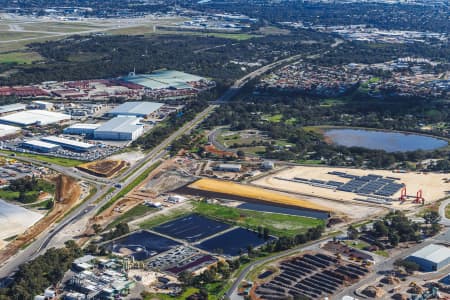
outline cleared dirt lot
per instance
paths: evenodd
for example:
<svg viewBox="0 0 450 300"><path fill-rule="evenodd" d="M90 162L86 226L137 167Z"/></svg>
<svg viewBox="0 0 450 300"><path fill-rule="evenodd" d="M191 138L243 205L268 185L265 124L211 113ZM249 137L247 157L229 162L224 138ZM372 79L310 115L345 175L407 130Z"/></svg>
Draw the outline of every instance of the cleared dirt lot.
<svg viewBox="0 0 450 300"><path fill-rule="evenodd" d="M81 170L95 176L106 177L111 177L115 175L119 172L126 167L127 163L121 160L99 160L101 161L96 161L83 164L77 167Z"/></svg>
<svg viewBox="0 0 450 300"><path fill-rule="evenodd" d="M323 167L309 167L300 166L296 167L292 167L256 180L252 184L281 191L290 192L330 200L337 200L344 203L362 203L355 200L359 196L354 193L334 190L310 185L303 183L286 181L281 179L291 179L298 177L308 179L318 179L326 181L333 180L337 180L343 182L347 182L351 179L345 179L327 173L334 171L339 171L358 176L364 176L370 174L374 174L386 177L392 177L399 178L397 182L405 184L407 189L407 195L415 197L418 190L422 189L425 200L425 204L434 202L447 196L450 191L450 184L445 182L449 175L436 173L421 174L412 172L408 173L395 173L391 171L381 170L369 170ZM413 198L409 198L406 202L394 201L390 207L398 209L411 209L419 204L412 204ZM399 199L401 192L399 191L392 196L393 199ZM334 204L327 205L334 208Z"/></svg>

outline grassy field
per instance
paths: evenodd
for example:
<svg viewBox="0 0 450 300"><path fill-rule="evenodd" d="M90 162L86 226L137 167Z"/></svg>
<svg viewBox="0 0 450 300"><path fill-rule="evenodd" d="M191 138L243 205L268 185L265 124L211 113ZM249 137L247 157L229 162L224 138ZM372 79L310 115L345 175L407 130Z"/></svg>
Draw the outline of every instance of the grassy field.
<svg viewBox="0 0 450 300"><path fill-rule="evenodd" d="M42 58L38 53L34 52L22 52L16 51L18 52L12 52L0 54L0 63L11 63L24 64L28 64L32 63L36 61L42 60Z"/></svg>
<svg viewBox="0 0 450 300"><path fill-rule="evenodd" d="M178 218L182 216L188 215L191 211L187 209L183 208L176 208L178 209L173 209L169 212L164 214L160 214L139 224L140 228L145 229L150 229L156 226L161 224Z"/></svg>
<svg viewBox="0 0 450 300"><path fill-rule="evenodd" d="M362 241L348 240L350 241L345 241L345 245L346 244L351 247L361 250L369 246L371 246L367 243Z"/></svg>
<svg viewBox="0 0 450 300"><path fill-rule="evenodd" d="M232 222L242 227L257 228L259 225L269 229L270 233L279 236L294 236L299 233L305 231L309 228L323 225L323 221L316 219L298 216L287 215L271 213L267 213L241 209L199 202L195 204L195 212L205 216L227 222Z"/></svg>
<svg viewBox="0 0 450 300"><path fill-rule="evenodd" d="M445 210L445 214L447 218L450 218L450 205L448 205Z"/></svg>
<svg viewBox="0 0 450 300"><path fill-rule="evenodd" d="M56 157L42 155L27 153L21 153L10 151L4 150L0 150L0 154L1 153L12 155L15 155L17 159L20 159L20 157L30 158L38 160L45 163L50 163L59 165L67 167L74 167L80 164L85 163L83 161L72 159Z"/></svg>
<svg viewBox="0 0 450 300"><path fill-rule="evenodd" d="M141 204L124 213L121 215L110 224L109 223L108 228L112 228L116 225L120 223L127 223L137 218L145 215L156 210L155 208L152 208L146 205Z"/></svg>
<svg viewBox="0 0 450 300"><path fill-rule="evenodd" d="M185 292L184 292L180 295L176 297L174 297L164 294L152 294L145 296L144 300L152 300L156 299L161 300L179 300L186 299L190 296L194 294L199 292L200 291L196 288L190 287L192 288L187 288Z"/></svg>
<svg viewBox="0 0 450 300"><path fill-rule="evenodd" d="M304 217L246 210L201 202L195 202L192 210L184 209L179 209L173 210L168 214L156 216L140 224L141 229L150 229L161 224L181 217L192 213L196 213L212 219L234 224L246 228L251 228L255 229L259 226L268 228L271 234L278 236L294 236L299 233L305 231L309 228L324 224L322 220Z"/></svg>
<svg viewBox="0 0 450 300"><path fill-rule="evenodd" d="M29 190L25 192L25 199L22 203L32 203L37 201L39 197L41 191L53 194L55 190L55 185L47 181L45 181L41 179L39 179L36 186L33 190ZM6 187L7 188L0 189L0 197L1 199L13 201L18 200L20 193L19 191L13 191Z"/></svg>
<svg viewBox="0 0 450 300"><path fill-rule="evenodd" d="M44 35L41 33L29 32L25 32L5 31L0 31L0 41L4 41L3 42L7 41L11 41L29 38L33 38L38 37Z"/></svg>

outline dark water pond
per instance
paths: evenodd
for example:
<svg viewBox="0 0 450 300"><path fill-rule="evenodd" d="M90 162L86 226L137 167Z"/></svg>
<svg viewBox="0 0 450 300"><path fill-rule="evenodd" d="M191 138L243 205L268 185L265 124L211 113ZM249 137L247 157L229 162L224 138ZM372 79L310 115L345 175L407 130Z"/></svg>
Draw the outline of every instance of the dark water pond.
<svg viewBox="0 0 450 300"><path fill-rule="evenodd" d="M383 150L387 152L404 152L420 150L434 150L448 145L448 143L444 140L432 137L415 134L410 134L395 132L390 132L359 129L332 129L325 131L324 135L336 144L348 147L361 147L376 150Z"/></svg>

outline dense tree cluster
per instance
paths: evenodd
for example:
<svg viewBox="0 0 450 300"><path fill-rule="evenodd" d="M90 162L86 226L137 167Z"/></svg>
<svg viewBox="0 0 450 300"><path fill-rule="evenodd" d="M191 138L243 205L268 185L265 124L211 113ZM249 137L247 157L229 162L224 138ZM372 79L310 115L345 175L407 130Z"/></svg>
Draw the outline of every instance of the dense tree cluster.
<svg viewBox="0 0 450 300"><path fill-rule="evenodd" d="M15 192L19 192L18 196L15 200L25 203L31 203L37 200L41 192L42 191L49 192L53 192L55 187L52 183L39 179L38 179L33 176L31 177L28 176L10 181L10 185L6 187L2 190Z"/></svg>
<svg viewBox="0 0 450 300"><path fill-rule="evenodd" d="M332 40L328 35L308 31L304 31L293 36L269 36L244 40L234 40L209 36L183 35L122 36L75 36L62 40L28 45L32 50L39 53L47 62L28 65L8 65L17 71L2 79L2 85L10 85L38 83L50 80L62 81L67 80L80 80L100 78L112 78L125 75L135 68L137 73L146 73L163 68L179 70L215 79L220 84L229 85L236 79L257 67L255 66L244 67L235 62L270 62L276 59L302 53L317 53L329 46ZM311 40L316 42L304 44L303 40Z"/></svg>
<svg viewBox="0 0 450 300"><path fill-rule="evenodd" d="M53 248L48 250L45 254L35 259L20 266L18 271L14 276L14 280L11 286L0 290L0 299L4 300L17 299L33 299L35 295L42 294L46 288L56 285L63 277L65 271L69 269L74 259L78 258L82 255L82 251L72 240L66 243L66 248L57 249Z"/></svg>

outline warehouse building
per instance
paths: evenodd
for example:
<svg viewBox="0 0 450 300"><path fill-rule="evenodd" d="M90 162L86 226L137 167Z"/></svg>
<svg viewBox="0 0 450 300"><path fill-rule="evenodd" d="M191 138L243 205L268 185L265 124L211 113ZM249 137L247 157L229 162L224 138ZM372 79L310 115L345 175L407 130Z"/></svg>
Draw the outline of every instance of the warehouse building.
<svg viewBox="0 0 450 300"><path fill-rule="evenodd" d="M33 101L34 106L38 109L43 110L49 110L47 111L53 110L54 106L53 103L45 101Z"/></svg>
<svg viewBox="0 0 450 300"><path fill-rule="evenodd" d="M113 116L131 116L144 118L150 115L160 109L163 105L162 103L150 102L138 101L140 102L126 102L116 107L109 112L108 111L108 115Z"/></svg>
<svg viewBox="0 0 450 300"><path fill-rule="evenodd" d="M142 124L139 125L140 119L135 117L117 117L110 120L102 125L94 131L94 138L102 140L134 140L143 134L144 128Z"/></svg>
<svg viewBox="0 0 450 300"><path fill-rule="evenodd" d="M0 106L0 115L1 115L14 112L22 111L26 109L26 105L24 104L18 103L16 104L12 104L8 105Z"/></svg>
<svg viewBox="0 0 450 300"><path fill-rule="evenodd" d="M29 140L31 141L26 141L21 144L22 147L28 149L39 152L48 153L54 152L62 148L58 145L37 140Z"/></svg>
<svg viewBox="0 0 450 300"><path fill-rule="evenodd" d="M60 123L71 119L70 115L42 110L27 110L7 115L0 117L0 123L20 126L24 127L34 125L42 126L51 124Z"/></svg>
<svg viewBox="0 0 450 300"><path fill-rule="evenodd" d="M214 169L218 171L231 172L240 172L242 169L242 165L238 164L220 164Z"/></svg>
<svg viewBox="0 0 450 300"><path fill-rule="evenodd" d="M90 124L78 123L64 129L63 133L65 134L84 135L88 135L92 136L93 135L95 130L99 128L102 125L98 124Z"/></svg>
<svg viewBox="0 0 450 300"><path fill-rule="evenodd" d="M149 90L170 89L191 89L194 87L189 83L196 82L206 80L202 77L178 71L172 70L159 70L161 71L156 71L150 74L136 74L133 72L129 74L129 76L121 78L123 81L128 82L142 86Z"/></svg>
<svg viewBox="0 0 450 300"><path fill-rule="evenodd" d="M429 272L437 271L450 264L450 249L446 246L435 244L431 244L419 250L407 257L407 260L417 263L420 267L420 271Z"/></svg>
<svg viewBox="0 0 450 300"><path fill-rule="evenodd" d="M0 138L17 134L21 131L21 128L13 126L8 125L0 124Z"/></svg>
<svg viewBox="0 0 450 300"><path fill-rule="evenodd" d="M40 140L50 143L58 145L66 149L78 152L86 152L96 147L95 145L64 138L62 138L54 136L47 136L49 137L44 137Z"/></svg>

